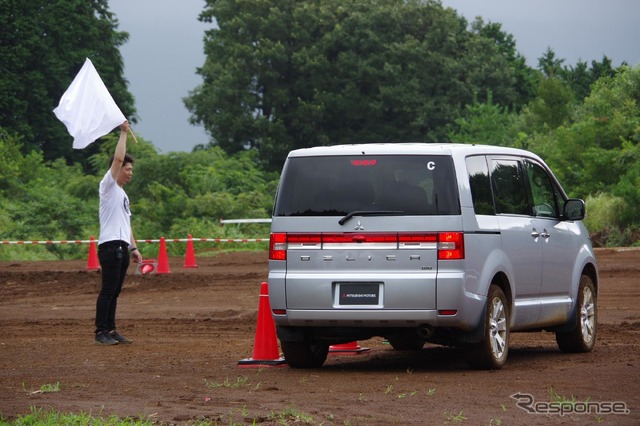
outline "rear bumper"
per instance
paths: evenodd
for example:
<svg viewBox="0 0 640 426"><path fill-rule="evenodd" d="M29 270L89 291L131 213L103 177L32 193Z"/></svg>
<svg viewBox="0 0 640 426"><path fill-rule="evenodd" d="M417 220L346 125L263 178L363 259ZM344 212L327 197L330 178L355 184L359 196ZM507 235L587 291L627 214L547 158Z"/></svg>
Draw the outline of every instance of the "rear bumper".
<svg viewBox="0 0 640 426"><path fill-rule="evenodd" d="M426 325L436 328L441 327L452 328L468 331L476 329L482 321L486 301L485 290L480 293L468 291L466 287L466 276L458 270L444 270L439 272L433 300L422 308L413 301L414 307L406 309L370 306L337 308L331 303L325 303L326 307L288 307L285 274L271 269L269 276L269 295L271 308L284 313L273 316L277 326L302 328L307 327L316 327L411 328ZM455 315L440 315L440 310L455 311Z"/></svg>
<svg viewBox="0 0 640 426"><path fill-rule="evenodd" d="M457 313L453 315L439 315L438 310L400 310L378 309L342 309L320 310L305 310L287 309L283 315L273 315L276 325L282 327L296 327L300 328L309 327L336 327L365 328L414 328L426 325L436 328L440 327L453 328L468 331L474 330L479 326L486 303L486 297L466 292L466 296L457 307L447 307L447 309L456 309Z"/></svg>

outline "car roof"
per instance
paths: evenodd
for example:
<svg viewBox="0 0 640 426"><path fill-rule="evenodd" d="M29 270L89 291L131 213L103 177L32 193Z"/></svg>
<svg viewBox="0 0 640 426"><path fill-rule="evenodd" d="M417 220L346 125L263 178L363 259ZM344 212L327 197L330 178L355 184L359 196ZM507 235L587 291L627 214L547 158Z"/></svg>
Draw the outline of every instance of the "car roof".
<svg viewBox="0 0 640 426"><path fill-rule="evenodd" d="M344 155L448 155L464 156L482 154L497 155L517 155L538 158L538 156L528 151L521 149L497 146L478 144L434 143L372 143L326 146L319 146L294 150L289 153L289 157L323 156Z"/></svg>

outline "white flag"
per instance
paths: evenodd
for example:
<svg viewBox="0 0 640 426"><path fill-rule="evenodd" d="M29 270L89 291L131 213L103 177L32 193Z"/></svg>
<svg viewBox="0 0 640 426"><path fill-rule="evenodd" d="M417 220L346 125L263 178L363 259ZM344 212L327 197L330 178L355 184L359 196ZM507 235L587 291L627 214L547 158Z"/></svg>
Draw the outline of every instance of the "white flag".
<svg viewBox="0 0 640 426"><path fill-rule="evenodd" d="M74 139L72 148L83 149L100 137L105 135L124 122L126 118L117 106L96 70L91 61L87 58L83 66L61 98L58 107L53 110L57 118L65 124L69 133Z"/></svg>

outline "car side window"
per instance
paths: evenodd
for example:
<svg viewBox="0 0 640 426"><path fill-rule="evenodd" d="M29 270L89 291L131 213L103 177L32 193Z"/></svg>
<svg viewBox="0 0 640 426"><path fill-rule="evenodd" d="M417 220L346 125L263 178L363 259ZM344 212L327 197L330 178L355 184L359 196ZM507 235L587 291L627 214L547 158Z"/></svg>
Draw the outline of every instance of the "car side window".
<svg viewBox="0 0 640 426"><path fill-rule="evenodd" d="M496 213L501 214L531 215L527 195L523 174L518 160L504 159L491 159L491 180L496 200Z"/></svg>
<svg viewBox="0 0 640 426"><path fill-rule="evenodd" d="M485 156L474 156L466 158L466 163L474 210L476 214L485 215L494 215L495 213L491 188L491 184L489 176L489 170Z"/></svg>
<svg viewBox="0 0 640 426"><path fill-rule="evenodd" d="M533 202L533 215L540 217L559 217L558 194L552 180L544 168L537 164L529 161L525 161L525 168Z"/></svg>

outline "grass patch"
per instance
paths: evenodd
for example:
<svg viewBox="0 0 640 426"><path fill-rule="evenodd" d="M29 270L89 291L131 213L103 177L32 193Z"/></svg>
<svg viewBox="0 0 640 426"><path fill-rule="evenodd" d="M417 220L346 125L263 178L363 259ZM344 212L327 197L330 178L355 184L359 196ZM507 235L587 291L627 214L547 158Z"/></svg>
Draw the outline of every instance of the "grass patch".
<svg viewBox="0 0 640 426"><path fill-rule="evenodd" d="M249 380L247 376L238 376L235 381L231 380L227 377L223 382L215 382L205 381L206 386L210 388L240 388L249 385Z"/></svg>
<svg viewBox="0 0 640 426"><path fill-rule="evenodd" d="M313 424L314 418L310 415L299 411L292 405L287 408L279 412L272 412L268 420L277 422L279 424L288 425L289 422L306 424Z"/></svg>
<svg viewBox="0 0 640 426"><path fill-rule="evenodd" d="M572 395L570 399L564 396L558 394L554 391L553 387L550 387L548 393L550 402L558 404L568 407L574 407L577 402L578 402L575 396ZM588 402L588 398L585 402Z"/></svg>
<svg viewBox="0 0 640 426"><path fill-rule="evenodd" d="M55 393L60 391L61 390L61 386L59 381L55 382L57 383L51 384L43 384L39 389L31 391L26 390L26 388L23 383L23 389L30 395L40 394L45 393Z"/></svg>
<svg viewBox="0 0 640 426"><path fill-rule="evenodd" d="M127 417L122 419L114 415L106 417L95 416L85 413L76 414L72 413L62 413L49 409L31 407L30 412L10 421L0 413L0 426L53 426L66 425L99 426L157 426L171 423L163 423L151 419ZM279 411L272 411L268 416L257 418L251 418L245 405L238 413L242 418L238 419L232 413L214 420L199 420L191 425L196 426L237 426L250 424L257 425L266 422L272 422L279 425L302 424L316 424L321 425L328 421L336 420L333 415L327 414L325 419L319 422L315 421L314 417L297 409L292 405Z"/></svg>
<svg viewBox="0 0 640 426"><path fill-rule="evenodd" d="M464 416L462 411L461 410L458 414L448 413L450 412L445 412L443 413L445 424L458 423L460 423L468 419Z"/></svg>
<svg viewBox="0 0 640 426"><path fill-rule="evenodd" d="M110 416L106 418L96 417L86 413L75 414L69 413L61 413L48 409L32 407L30 413L20 416L11 422L2 416L0 416L0 426L25 426L29 425L46 426L73 425L112 426L148 426L156 425L158 424L150 420L142 419L127 418L121 419L115 416Z"/></svg>

